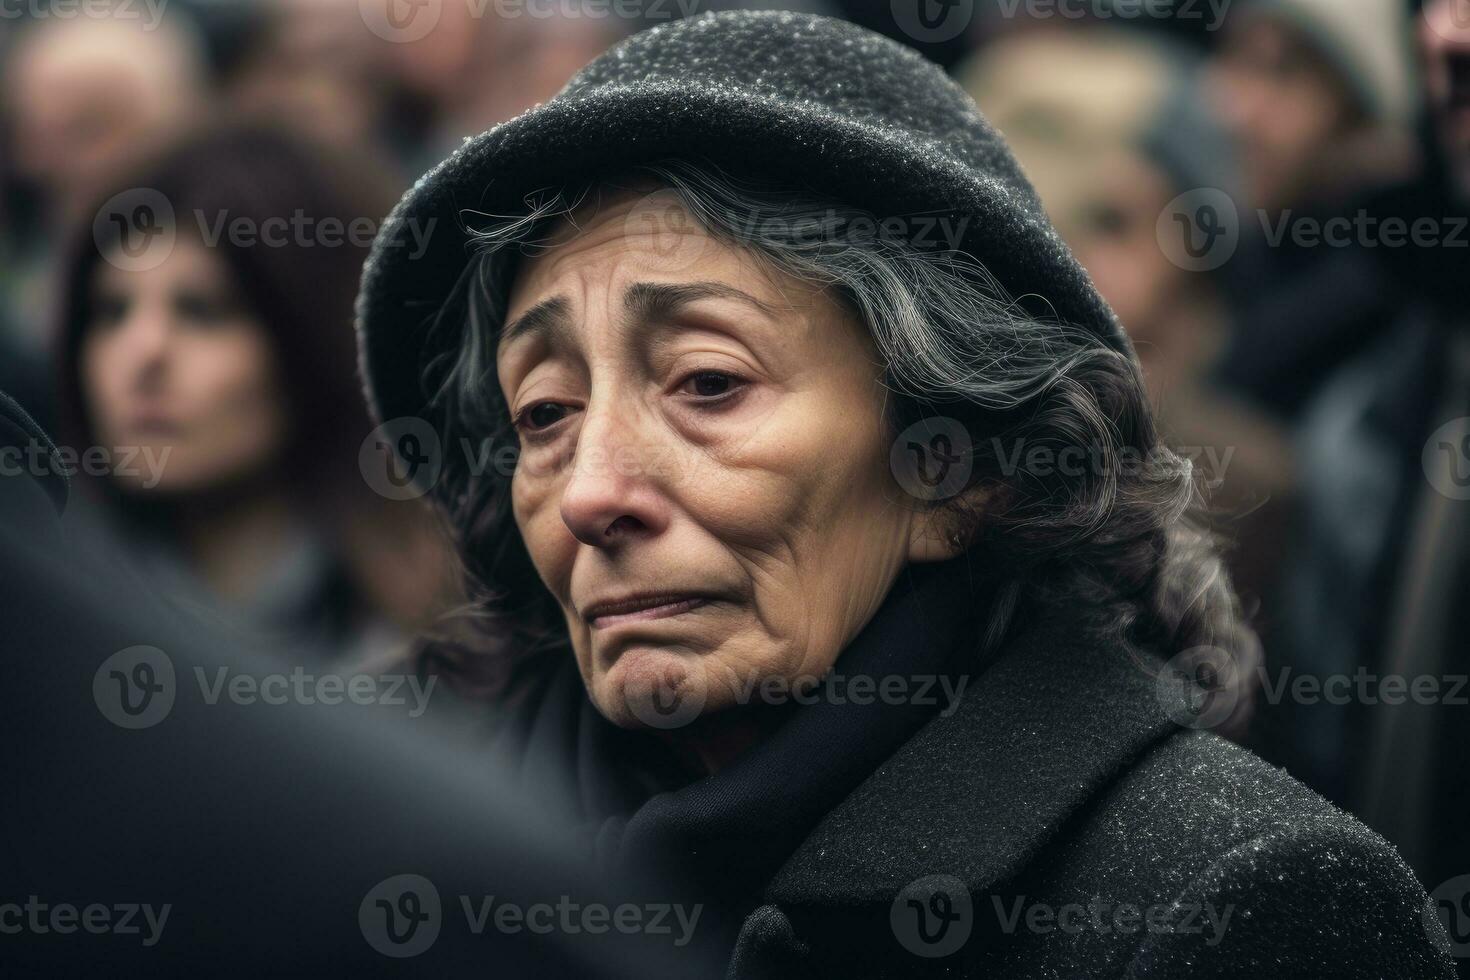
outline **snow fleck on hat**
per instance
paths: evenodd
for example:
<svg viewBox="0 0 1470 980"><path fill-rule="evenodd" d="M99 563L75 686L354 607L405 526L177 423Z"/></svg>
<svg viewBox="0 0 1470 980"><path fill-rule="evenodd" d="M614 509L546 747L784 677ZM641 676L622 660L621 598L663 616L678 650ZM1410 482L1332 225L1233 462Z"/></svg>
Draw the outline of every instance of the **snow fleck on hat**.
<svg viewBox="0 0 1470 980"><path fill-rule="evenodd" d="M966 218L960 247L977 257L1028 311L1083 325L1128 357L1132 350L1115 317L1058 236L1003 140L964 92L935 65L898 43L844 21L790 12L742 11L699 15L631 36L588 65L555 98L474 138L419 180L385 221L367 262L357 302L360 360L369 402L379 421L429 415L423 368L455 340L429 328L471 259L472 247L460 216L466 209L495 214L523 213L527 195L548 188L585 184L655 160L696 155L743 174L813 184L832 197L880 217L936 214Z"/></svg>

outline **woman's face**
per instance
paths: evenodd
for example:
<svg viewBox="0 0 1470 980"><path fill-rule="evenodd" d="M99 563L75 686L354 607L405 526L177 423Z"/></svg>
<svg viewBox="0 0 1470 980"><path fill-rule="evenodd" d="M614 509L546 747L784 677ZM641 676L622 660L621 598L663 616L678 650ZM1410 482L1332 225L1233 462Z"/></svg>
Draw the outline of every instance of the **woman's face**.
<svg viewBox="0 0 1470 980"><path fill-rule="evenodd" d="M819 290L762 268L751 256L709 237L666 195L618 198L561 230L552 248L523 263L512 292L497 356L498 376L523 446L513 481L513 514L539 574L563 610L582 678L600 712L619 725L669 727L697 716L755 700L762 679L821 676L874 612L905 562L950 556L889 471L889 437L877 354L863 326Z"/></svg>
<svg viewBox="0 0 1470 980"><path fill-rule="evenodd" d="M1352 106L1350 95L1331 67L1288 26L1266 16L1244 20L1226 38L1216 62L1214 84L1210 86L1220 118L1237 141L1242 166L1256 207L1276 210L1311 190L1311 182L1351 124Z"/></svg>
<svg viewBox="0 0 1470 980"><path fill-rule="evenodd" d="M224 264L203 245L180 237L165 262L147 271L125 271L105 262L97 264L92 284L91 316L79 354L82 382L98 440L116 453L133 452L136 459L159 461L157 467L120 467L115 478L138 489L170 493L202 492L259 475L276 461L285 440L286 421L272 348L264 328L245 310Z"/></svg>
<svg viewBox="0 0 1470 980"><path fill-rule="evenodd" d="M1112 153L1098 153L1088 160L1087 170L1070 175L1077 181L1069 196L1070 208L1056 215L1058 228L1095 284L1127 328L1141 358L1151 358L1171 332L1169 301L1193 280L1158 246L1157 219L1176 192L1160 169L1130 150L1120 149Z"/></svg>

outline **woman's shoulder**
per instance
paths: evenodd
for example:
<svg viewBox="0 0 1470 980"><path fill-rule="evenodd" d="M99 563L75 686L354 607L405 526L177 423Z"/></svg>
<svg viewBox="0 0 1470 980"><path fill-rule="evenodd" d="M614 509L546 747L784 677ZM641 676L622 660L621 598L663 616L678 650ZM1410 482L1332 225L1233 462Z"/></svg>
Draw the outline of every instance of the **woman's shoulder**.
<svg viewBox="0 0 1470 980"><path fill-rule="evenodd" d="M868 907L890 914L889 952L913 951L935 888L948 889L947 908L967 907L972 937L963 944L987 971L1023 977L1042 964L1057 975L1210 976L1310 976L1329 968L1337 976L1452 976L1446 939L1419 883L1388 842L1284 773L1208 731L1182 728L1161 689L1164 663L1143 653L1054 634L1019 641L976 680L950 712L934 719L822 822L771 883L766 900L789 912L797 939L830 950L821 940L828 910Z"/></svg>
<svg viewBox="0 0 1470 980"><path fill-rule="evenodd" d="M1115 828L1125 823L1162 828L1149 834L1162 855L1181 851L1222 866L1236 862L1266 864L1271 856L1283 857L1292 847L1329 848L1354 853L1359 868L1382 879L1414 881L1416 913L1423 893L1413 875L1392 844L1361 822L1290 775L1242 747L1206 731L1182 730L1155 745L1131 766L1099 800L1088 826Z"/></svg>
<svg viewBox="0 0 1470 980"><path fill-rule="evenodd" d="M1249 750L1209 731L1181 728L1154 743L1127 766L1099 800L1099 808L1146 805L1161 818L1174 819L1193 829L1228 825L1237 834L1264 832L1281 826L1320 823L1347 828L1361 826L1356 819L1294 778L1287 770L1274 766ZM1219 836L1205 836L1201 844Z"/></svg>
<svg viewBox="0 0 1470 980"><path fill-rule="evenodd" d="M1203 819L1227 818L1241 829L1267 828L1282 822L1322 821L1345 825L1357 825L1357 820L1294 778L1288 771L1264 760L1250 750L1206 730L1179 728L1150 746L1120 776L1109 795L1120 800L1151 794L1159 786L1169 786L1174 792L1153 802L1163 810L1178 810L1180 816L1190 812Z"/></svg>
<svg viewBox="0 0 1470 980"><path fill-rule="evenodd" d="M1425 897L1416 877L1389 841L1279 767L1211 731L1182 728L1157 741L1137 757L1095 801L1089 816L1078 823L1079 839L1100 851L1126 852L1125 837L1145 836L1157 863L1174 859L1180 872L1209 877L1208 868L1269 871L1282 881L1305 868L1291 869L1298 853L1316 852L1326 860L1321 867L1334 876L1350 865L1363 880L1374 879L1380 888L1396 888L1413 905L1416 921Z"/></svg>
<svg viewBox="0 0 1470 980"><path fill-rule="evenodd" d="M1135 955L1135 976L1310 976L1326 970L1336 976L1453 977L1446 936L1420 882L1388 841L1275 766L1209 732L1185 730L1155 744L1106 790L1053 855L1037 863L1040 875L1064 866L1070 878L1102 882L1120 893L1150 894L1174 908L1175 924L1193 918L1195 929L1161 929L1145 938Z"/></svg>

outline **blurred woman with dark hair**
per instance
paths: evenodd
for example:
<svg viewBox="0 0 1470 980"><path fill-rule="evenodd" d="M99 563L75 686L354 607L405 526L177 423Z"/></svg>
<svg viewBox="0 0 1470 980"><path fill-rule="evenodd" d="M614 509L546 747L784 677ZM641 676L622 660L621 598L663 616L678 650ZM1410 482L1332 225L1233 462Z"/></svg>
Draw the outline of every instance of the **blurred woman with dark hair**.
<svg viewBox="0 0 1470 980"><path fill-rule="evenodd" d="M75 447L102 447L111 463L96 484L104 510L153 569L202 607L218 599L310 659L360 663L392 656L406 634L437 611L448 580L440 537L417 500L390 500L372 492L358 461L371 429L358 388L351 327L352 300L367 243L388 206L387 187L359 160L341 160L295 135L265 124L240 124L191 135L102 191L94 225L81 232L66 268L59 346L63 423Z"/></svg>

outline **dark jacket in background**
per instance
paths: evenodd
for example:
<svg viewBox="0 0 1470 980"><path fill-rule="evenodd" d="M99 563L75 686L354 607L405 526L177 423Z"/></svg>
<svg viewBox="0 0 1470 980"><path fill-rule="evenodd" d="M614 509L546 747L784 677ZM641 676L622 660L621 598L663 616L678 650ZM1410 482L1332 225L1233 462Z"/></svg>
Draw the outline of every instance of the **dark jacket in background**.
<svg viewBox="0 0 1470 980"><path fill-rule="evenodd" d="M1367 191L1358 198L1295 208L1265 220L1271 222L1271 234L1284 230L1279 243L1270 240L1256 212L1242 210L1242 241L1239 249L1220 274L1231 313L1232 335L1215 374L1223 387L1245 396L1283 420L1297 419L1314 392L1334 372L1380 337L1402 303L1401 285L1374 249L1356 241L1347 246L1299 245L1292 240L1293 227L1321 227L1334 219L1349 218L1372 204Z"/></svg>
<svg viewBox="0 0 1470 980"><path fill-rule="evenodd" d="M1266 644L1273 681L1285 670L1322 679L1363 673L1376 685L1400 677L1407 686L1432 677L1438 693L1430 704L1391 703L1386 686L1370 687L1371 700L1354 695L1346 704L1281 702L1264 712L1263 749L1303 780L1357 814L1393 842L1437 898L1447 898L1458 951L1470 955L1470 901L1461 893L1470 873L1470 773L1462 748L1470 741L1464 599L1470 584L1470 427L1470 318L1466 313L1465 284L1470 281L1470 248L1466 248L1465 202L1453 196L1431 135L1424 135L1424 152L1432 164L1420 180L1381 192L1364 205L1379 220L1434 220L1443 244L1374 249L1364 283L1377 284L1379 305L1352 310L1324 291L1321 315L1382 310L1372 332L1358 349L1324 347L1319 353L1339 361L1310 388L1304 379L1298 430L1303 516L1280 593L1285 629ZM1463 958L1461 975L1470 977L1470 958ZM1371 256L1360 250L1353 263Z"/></svg>

